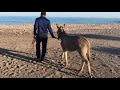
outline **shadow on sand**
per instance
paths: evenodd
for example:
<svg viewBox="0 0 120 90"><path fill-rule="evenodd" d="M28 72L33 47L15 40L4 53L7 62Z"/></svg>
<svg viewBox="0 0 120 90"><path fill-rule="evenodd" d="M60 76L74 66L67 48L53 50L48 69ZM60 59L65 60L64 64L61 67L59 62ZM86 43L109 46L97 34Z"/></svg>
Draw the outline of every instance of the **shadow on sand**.
<svg viewBox="0 0 120 90"><path fill-rule="evenodd" d="M110 36L101 35L89 34L69 34L72 35L76 35L83 36L87 38L99 39L110 40L120 41L120 37L116 37Z"/></svg>
<svg viewBox="0 0 120 90"><path fill-rule="evenodd" d="M119 55L120 55L120 48L110 47L112 48L106 47L99 47L97 48L91 48L94 50L105 52L110 54Z"/></svg>
<svg viewBox="0 0 120 90"><path fill-rule="evenodd" d="M12 50L4 49L5 48L0 48L0 55L8 57L17 59L18 60L25 61L31 63L33 63L29 61L31 60L34 61L34 58L23 55L20 54L28 54L26 53L20 52ZM52 62L52 60L46 59L44 61L40 63L36 62L36 64L39 64L49 69L50 68L54 69L52 70L57 70L58 71L66 74L71 76L71 75L75 77L81 77L81 76L77 74L78 73L72 73L72 69L71 70L71 72L69 72L62 70L64 67L63 65ZM77 72L77 71L80 72L77 70L73 69L73 70ZM82 76L82 78L83 77L85 76Z"/></svg>
<svg viewBox="0 0 120 90"><path fill-rule="evenodd" d="M22 53L24 52L20 52L6 49L2 48L0 48L0 53L3 57L4 56L17 59L20 60L30 62L28 61L33 60L33 58L22 55L16 53L19 53L24 54ZM27 53L23 53L25 54L27 54Z"/></svg>
<svg viewBox="0 0 120 90"><path fill-rule="evenodd" d="M69 35L74 35L83 36L87 38L99 39L110 40L120 41L120 37L116 37L108 36L101 35L89 34L71 34ZM94 50L105 52L110 54L119 55L120 55L120 48L110 47L100 47L98 48L91 48Z"/></svg>

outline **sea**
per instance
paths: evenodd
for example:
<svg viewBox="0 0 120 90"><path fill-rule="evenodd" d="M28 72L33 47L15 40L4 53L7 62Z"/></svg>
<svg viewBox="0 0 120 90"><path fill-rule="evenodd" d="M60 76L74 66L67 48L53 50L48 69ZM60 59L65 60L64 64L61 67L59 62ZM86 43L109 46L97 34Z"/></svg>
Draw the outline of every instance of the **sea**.
<svg viewBox="0 0 120 90"><path fill-rule="evenodd" d="M90 18L82 17L47 17L51 22L51 24L119 24L120 22L120 18L94 18L92 17L93 18L88 17ZM37 17L35 16L0 16L0 24L34 24L35 20Z"/></svg>

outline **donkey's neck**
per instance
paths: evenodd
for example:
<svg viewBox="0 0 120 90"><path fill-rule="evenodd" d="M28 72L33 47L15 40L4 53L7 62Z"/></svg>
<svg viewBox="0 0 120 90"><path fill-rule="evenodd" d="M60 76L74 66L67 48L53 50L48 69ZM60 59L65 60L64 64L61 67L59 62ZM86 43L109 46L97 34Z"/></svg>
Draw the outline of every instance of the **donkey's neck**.
<svg viewBox="0 0 120 90"><path fill-rule="evenodd" d="M66 32L62 32L60 36L61 41L62 40L67 36Z"/></svg>

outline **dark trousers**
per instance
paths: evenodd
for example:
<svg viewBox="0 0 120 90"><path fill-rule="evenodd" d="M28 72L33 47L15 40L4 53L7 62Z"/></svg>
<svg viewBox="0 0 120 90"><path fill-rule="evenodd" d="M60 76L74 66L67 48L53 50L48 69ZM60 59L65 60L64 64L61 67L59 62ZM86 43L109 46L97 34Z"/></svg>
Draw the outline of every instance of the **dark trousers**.
<svg viewBox="0 0 120 90"><path fill-rule="evenodd" d="M47 43L48 38L40 38L38 35L36 38L36 54L37 58L39 58L43 59L44 58L46 53ZM41 56L40 45L42 41L42 54Z"/></svg>

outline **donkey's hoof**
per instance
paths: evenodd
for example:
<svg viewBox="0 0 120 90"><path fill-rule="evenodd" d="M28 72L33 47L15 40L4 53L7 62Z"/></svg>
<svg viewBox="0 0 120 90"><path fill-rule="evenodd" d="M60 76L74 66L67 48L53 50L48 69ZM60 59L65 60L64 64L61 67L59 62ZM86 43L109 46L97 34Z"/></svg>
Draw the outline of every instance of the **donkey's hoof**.
<svg viewBox="0 0 120 90"><path fill-rule="evenodd" d="M71 66L68 64L64 66L66 67L64 68L69 68Z"/></svg>
<svg viewBox="0 0 120 90"><path fill-rule="evenodd" d="M91 74L90 77L91 78L93 78Z"/></svg>
<svg viewBox="0 0 120 90"><path fill-rule="evenodd" d="M78 74L81 75L83 73L83 69L81 69Z"/></svg>
<svg viewBox="0 0 120 90"><path fill-rule="evenodd" d="M82 72L79 72L78 75L82 75Z"/></svg>
<svg viewBox="0 0 120 90"><path fill-rule="evenodd" d="M65 63L61 61L57 62L60 64L64 64Z"/></svg>

